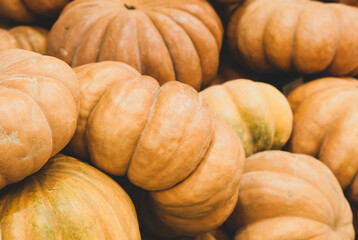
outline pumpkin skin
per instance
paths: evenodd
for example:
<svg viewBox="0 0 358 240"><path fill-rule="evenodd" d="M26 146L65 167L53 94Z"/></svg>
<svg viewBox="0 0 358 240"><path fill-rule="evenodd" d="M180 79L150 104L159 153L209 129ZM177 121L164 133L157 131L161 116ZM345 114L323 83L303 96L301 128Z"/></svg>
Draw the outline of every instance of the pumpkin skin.
<svg viewBox="0 0 358 240"><path fill-rule="evenodd" d="M48 32L46 29L38 27L24 26L18 26L9 30L9 33L13 36L14 36L17 42L18 48L22 49L36 52L41 54L45 54L47 41L47 36Z"/></svg>
<svg viewBox="0 0 358 240"><path fill-rule="evenodd" d="M20 22L29 23L33 22L42 16L52 18L56 17L59 13L70 0L2 0L0 3L0 16L14 20Z"/></svg>
<svg viewBox="0 0 358 240"><path fill-rule="evenodd" d="M230 214L237 199L238 187L245 157L240 139L231 128L222 122L213 120L209 107L199 97L197 91L188 85L175 81L169 82L160 87L157 81L150 77L144 76L128 65L118 62L102 62L84 65L74 68L80 81L81 103L80 114L76 132L67 149L83 159L89 159L100 169L113 175L121 176L126 175L132 184L148 191L142 199L148 198L143 211L151 211L147 219L150 226L152 218L159 223L152 229L152 233L161 236L194 236L215 229L221 225Z"/></svg>
<svg viewBox="0 0 358 240"><path fill-rule="evenodd" d="M77 77L73 70L65 63L58 59L19 49L12 49L0 51L0 152L1 156L0 167L0 189L8 184L16 182L37 171L44 165L49 158L63 149L70 140L75 130L79 108L79 85ZM57 107L60 102L62 107Z"/></svg>
<svg viewBox="0 0 358 240"><path fill-rule="evenodd" d="M233 229L238 229L234 240L256 240L263 239L272 240L315 239L319 240L329 239L354 240L354 233L352 219L352 212L349 205L337 180L330 170L322 163L311 156L280 151L267 151L257 153L248 158L245 165L244 172L240 185L239 199L236 208L228 222Z"/></svg>
<svg viewBox="0 0 358 240"><path fill-rule="evenodd" d="M356 79L352 78L321 78L300 86L291 93L288 97L292 109L294 113L294 124L292 136L290 143L290 150L294 152L308 154L316 157L328 166L336 176L344 190L349 186L352 197L357 201L357 197L358 189L356 175L358 168L358 162L357 158L358 154L356 147L358 141L357 134L357 130L355 126L358 119L356 100L358 100L358 83Z"/></svg>
<svg viewBox="0 0 358 240"><path fill-rule="evenodd" d="M271 1L261 0L248 0L234 12L228 25L228 42L232 53L238 61L257 71L265 72L284 71L282 72L296 71L303 74L310 74L324 72L335 76L358 75L358 25L358 9L343 4L329 3L322 3L317 1L287 0L275 0Z"/></svg>
<svg viewBox="0 0 358 240"><path fill-rule="evenodd" d="M69 239L87 240L92 239L120 239L137 240L141 239L135 209L131 200L123 189L108 176L91 166L76 159L59 154L49 160L47 164L37 173L16 184L8 187L0 192L0 212L1 234L3 239Z"/></svg>
<svg viewBox="0 0 358 240"><path fill-rule="evenodd" d="M247 156L259 151L282 148L288 140L291 134L293 118L289 103L283 94L274 87L268 84L244 79L235 79L219 85L212 86L204 90L199 93L200 97L207 102L213 113L217 118L224 121L234 128L239 136L244 146L245 152Z"/></svg>
<svg viewBox="0 0 358 240"><path fill-rule="evenodd" d="M60 58L73 67L93 62L110 60L125 62L144 74L154 77L161 85L169 81L177 80L192 86L197 90L210 84L217 71L223 31L221 22L213 8L206 1L198 0L156 0L152 1L142 0L79 0L71 3L66 7L50 31L48 39L48 54Z"/></svg>
<svg viewBox="0 0 358 240"><path fill-rule="evenodd" d="M9 49L18 48L18 45L16 40L15 37L10 34L7 30L3 29L0 28L0 51L2 50Z"/></svg>

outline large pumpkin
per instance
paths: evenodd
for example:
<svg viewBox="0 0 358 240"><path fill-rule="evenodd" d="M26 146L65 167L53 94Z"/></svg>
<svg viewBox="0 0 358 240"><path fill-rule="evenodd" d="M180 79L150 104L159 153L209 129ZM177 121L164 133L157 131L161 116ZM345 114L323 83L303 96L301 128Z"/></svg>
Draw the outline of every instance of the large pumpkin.
<svg viewBox="0 0 358 240"><path fill-rule="evenodd" d="M20 240L51 239L96 240L101 239L112 240L140 240L140 234L135 209L131 200L122 188L110 178L100 171L89 165L73 158L62 155L57 155L49 160L47 164L37 173L16 184L10 186L2 190L0 194L0 219L2 239Z"/></svg>
<svg viewBox="0 0 358 240"><path fill-rule="evenodd" d="M294 90L288 97L291 106L294 113L294 124L292 138L290 142L290 148L293 152L309 154L316 157L326 164L333 172L344 189L350 186L350 190L353 198L358 202L358 179L356 178L358 170L358 130L356 126L358 119L358 81L353 78L323 78L305 84Z"/></svg>
<svg viewBox="0 0 358 240"><path fill-rule="evenodd" d="M322 163L311 156L280 151L268 151L255 154L248 158L245 165L244 172L240 185L239 199L235 210L228 222L233 229L238 229L234 240L279 240L283 239L288 240L300 239L305 240L313 239L320 240L331 239L338 240L354 240L354 233L352 219L352 212L349 205L337 180L330 170Z"/></svg>
<svg viewBox="0 0 358 240"><path fill-rule="evenodd" d="M77 76L67 64L58 59L19 49L12 49L0 51L0 171L0 189L8 184L16 182L37 171L44 165L49 158L59 152L70 140L75 131L79 108L79 88Z"/></svg>
<svg viewBox="0 0 358 240"><path fill-rule="evenodd" d="M33 22L37 19L41 17L46 17L53 18L57 16L62 9L70 0L0 0L0 16L14 20L20 22L24 22L28 23Z"/></svg>
<svg viewBox="0 0 358 240"><path fill-rule="evenodd" d="M305 0L248 0L239 7L233 15L228 26L228 41L232 52L239 62L243 62L253 69L264 72L281 71L295 71L305 74L310 74L324 71L331 75L358 75L358 9L343 4L327 3Z"/></svg>
<svg viewBox="0 0 358 240"><path fill-rule="evenodd" d="M221 225L230 214L237 199L238 189L244 158L244 152L240 140L232 129L224 123L213 120L209 107L199 98L197 91L185 84L175 81L169 82L160 87L157 81L150 77L141 75L133 68L120 62L101 62L81 66L74 69L80 79L81 103L80 115L76 132L68 148L83 159L89 158L97 167L113 175L126 175L133 184L149 191L148 196L149 207L165 230L153 231L164 236L169 235L195 235L209 231Z"/></svg>
<svg viewBox="0 0 358 240"><path fill-rule="evenodd" d="M169 81L176 80L189 84L198 90L202 86L208 86L216 74L218 64L223 32L221 22L214 10L205 0L157 0L153 1L139 0L78 0L71 3L66 7L57 21L51 29L48 40L48 54L60 58L72 66L76 66L99 61L112 60L125 62L144 74L152 76L162 84Z"/></svg>
<svg viewBox="0 0 358 240"><path fill-rule="evenodd" d="M243 143L246 155L246 157L256 152L271 149L278 149L282 148L289 138L291 134L292 126L292 112L285 96L274 87L269 84L242 79L237 79L225 83L221 85L212 86L200 92L200 97L207 102L213 113L217 118L224 121L233 127Z"/></svg>

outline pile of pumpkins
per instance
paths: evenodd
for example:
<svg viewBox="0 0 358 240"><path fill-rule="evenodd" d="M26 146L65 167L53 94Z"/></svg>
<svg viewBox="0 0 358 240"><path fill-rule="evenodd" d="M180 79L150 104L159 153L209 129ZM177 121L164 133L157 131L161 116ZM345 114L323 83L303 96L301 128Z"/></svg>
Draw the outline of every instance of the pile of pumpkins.
<svg viewBox="0 0 358 240"><path fill-rule="evenodd" d="M358 73L358 1L266 0L0 0L0 239L9 240L91 240L154 240L158 239L193 240L351 240L355 239L354 218L358 217L358 80L354 78Z"/></svg>

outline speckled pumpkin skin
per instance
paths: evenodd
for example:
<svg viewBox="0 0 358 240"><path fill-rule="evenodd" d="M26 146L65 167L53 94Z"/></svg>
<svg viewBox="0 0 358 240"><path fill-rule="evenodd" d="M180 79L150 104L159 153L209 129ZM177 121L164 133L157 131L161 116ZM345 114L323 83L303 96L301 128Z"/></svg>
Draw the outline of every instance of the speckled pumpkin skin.
<svg viewBox="0 0 358 240"><path fill-rule="evenodd" d="M0 213L1 237L5 240L22 240L26 239L37 240L67 239L76 240L116 240L120 239L127 240L141 240L135 209L131 200L123 189L108 176L91 166L76 159L62 155L56 155L37 173L16 184L9 186L0 192Z"/></svg>
<svg viewBox="0 0 358 240"><path fill-rule="evenodd" d="M243 143L245 149L246 157L256 152L265 150L282 148L289 138L292 130L292 112L285 96L274 87L268 84L244 79L238 79L229 81L220 85L212 86L198 93L202 99L207 102L215 117L227 123L233 127Z"/></svg>

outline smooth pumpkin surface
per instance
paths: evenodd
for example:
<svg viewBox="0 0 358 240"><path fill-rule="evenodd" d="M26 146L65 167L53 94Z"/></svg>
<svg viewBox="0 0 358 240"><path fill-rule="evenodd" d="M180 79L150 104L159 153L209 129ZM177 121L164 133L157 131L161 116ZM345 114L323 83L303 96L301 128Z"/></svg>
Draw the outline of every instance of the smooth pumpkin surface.
<svg viewBox="0 0 358 240"><path fill-rule="evenodd" d="M300 239L305 240L313 239L318 240L353 240L355 236L352 221L352 212L349 205L337 180L331 171L321 162L310 156L301 154L294 154L282 151L265 151L251 156L246 160L244 171L240 185L239 199L236 208L228 222L233 229L238 229L234 240L279 240L283 239L288 240Z"/></svg>
<svg viewBox="0 0 358 240"><path fill-rule="evenodd" d="M208 86L216 74L219 61L219 52L221 47L223 30L219 17L208 2L200 0L154 0L150 1L142 0L78 0L69 4L64 10L50 31L48 41L48 54L60 58L72 66L77 66L93 62L110 60L125 62L144 74L154 77L161 85L169 81L177 80L189 84L198 90L202 87Z"/></svg>
<svg viewBox="0 0 358 240"><path fill-rule="evenodd" d="M0 0L0 16L14 20L20 22L30 23L33 22L42 16L42 17L46 17L53 18L57 16L62 9L70 0Z"/></svg>
<svg viewBox="0 0 358 240"><path fill-rule="evenodd" d="M284 95L271 85L264 83L243 79L235 79L219 85L212 86L198 93L202 99L207 102L213 113L217 118L224 121L233 127L243 143L245 149L246 157L256 152L271 149L278 149L282 148L289 138L292 130L292 112L289 104Z"/></svg>
<svg viewBox="0 0 358 240"><path fill-rule="evenodd" d="M70 140L75 131L79 108L79 85L77 77L73 70L65 63L58 59L19 49L0 51L0 153L1 157L0 164L0 189L8 184L16 182L37 171L43 166L50 157L61 151Z"/></svg>
<svg viewBox="0 0 358 240"><path fill-rule="evenodd" d="M101 239L116 240L120 239L135 240L141 239L139 231L138 222L135 209L131 200L123 189L108 176L91 166L76 159L59 154L49 160L47 164L37 173L20 182L3 189L0 194L0 219L2 239L10 239L14 240L27 239L37 240L48 239L97 240Z"/></svg>
<svg viewBox="0 0 358 240"><path fill-rule="evenodd" d="M231 128L222 122L213 120L209 107L198 97L198 92L188 85L175 81L169 82L161 86L152 77L144 76L128 65L118 62L102 62L79 66L74 69L80 81L81 103L80 114L76 132L69 145L69 150L83 159L89 159L99 168L108 173L119 176L127 175L131 183L148 191L144 209L151 211L150 215L160 223L151 229L153 233L163 236L197 235L215 229L221 225L230 214L237 200L238 186L245 157L240 139ZM162 224L165 231L158 230Z"/></svg>
<svg viewBox="0 0 358 240"><path fill-rule="evenodd" d="M291 93L288 98L294 113L294 124L292 138L290 142L290 148L293 152L309 154L316 157L327 165L336 176L341 185L344 189L350 186L353 199L358 200L357 194L358 188L356 181L356 174L358 170L358 151L356 146L358 142L358 129L355 127L358 120L358 106L355 104L358 99L358 81L353 78L321 78L300 86Z"/></svg>
<svg viewBox="0 0 358 240"><path fill-rule="evenodd" d="M231 51L237 60L243 62L254 70L265 72L282 71L296 71L303 74L310 74L322 72L337 76L357 75L358 71L358 9L343 4L331 3L324 3L316 1L300 0L275 0L271 1L261 0L248 0L235 11L228 25L228 41Z"/></svg>

